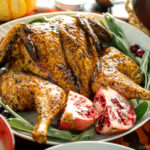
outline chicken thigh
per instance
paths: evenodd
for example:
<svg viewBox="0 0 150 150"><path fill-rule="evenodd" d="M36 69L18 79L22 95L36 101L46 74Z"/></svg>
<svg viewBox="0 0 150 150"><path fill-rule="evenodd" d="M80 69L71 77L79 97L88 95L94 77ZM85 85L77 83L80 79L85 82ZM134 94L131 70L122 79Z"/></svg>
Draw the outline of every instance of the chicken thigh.
<svg viewBox="0 0 150 150"><path fill-rule="evenodd" d="M2 100L5 104L10 106L13 110L18 111L32 110L36 109L37 113L37 121L32 133L33 139L39 143L46 143L47 135L47 131L48 127L58 114L64 107L66 103L66 95L64 91L64 90L59 87L48 81L43 80L35 76L29 75L23 73L19 73L10 70L1 75L0 82L0 95L2 98Z"/></svg>

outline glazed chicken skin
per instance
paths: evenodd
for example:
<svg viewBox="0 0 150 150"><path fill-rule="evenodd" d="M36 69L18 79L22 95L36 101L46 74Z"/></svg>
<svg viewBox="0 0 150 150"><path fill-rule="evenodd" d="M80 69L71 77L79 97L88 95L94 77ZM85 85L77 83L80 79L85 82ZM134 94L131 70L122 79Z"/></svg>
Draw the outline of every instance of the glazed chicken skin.
<svg viewBox="0 0 150 150"><path fill-rule="evenodd" d="M75 91L76 91L76 88L74 84L74 80L71 71L68 67L64 59L64 55L62 50L60 41L58 33L57 33L55 28L55 24L39 24L33 25L35 24L29 26L24 24L20 24L15 26L8 32L8 33L5 37L0 46L0 61L2 65L7 61L10 59L11 68L15 66L17 72L18 71L23 71L30 72L45 79L52 81L58 84L62 87L68 91L71 89ZM15 39L15 37L19 37L19 39Z"/></svg>
<svg viewBox="0 0 150 150"><path fill-rule="evenodd" d="M10 106L13 110L18 111L32 110L36 109L37 113L37 121L35 126L34 127L32 134L33 139L39 143L46 143L47 135L47 131L48 127L61 110L63 109L66 103L66 95L64 91L64 90L59 87L48 81L46 81L34 76L16 72L9 70L10 71L6 71L2 76L1 74L0 83L0 94L2 98L2 100L5 104Z"/></svg>
<svg viewBox="0 0 150 150"><path fill-rule="evenodd" d="M144 79L143 77L143 73L140 70L139 66L130 58L115 48L113 47L108 47L110 48L105 48L101 51L100 64L100 72L97 71L97 67L96 69L93 76L92 83L92 89L95 94L98 90L100 85L107 86L109 85L112 88L120 92L121 94L130 99L132 98L139 99L150 100L150 91L147 90L138 85L142 83Z"/></svg>
<svg viewBox="0 0 150 150"><path fill-rule="evenodd" d="M19 24L15 26L9 31L0 45L0 63L1 67L5 62L10 61L11 66L15 66L16 70L30 72L35 75L39 76L56 84L63 88L67 94L71 90L75 91L84 95L85 96L90 97L91 93L90 83L93 73L98 61L98 55L97 53L100 49L100 42L106 42L110 41L112 37L109 31L100 25L98 21L91 17L79 16L75 18L71 17L45 23L34 23L30 25L23 24ZM81 27L84 25L81 21L84 19L87 23L83 26L87 26L86 29ZM96 27L98 31L99 29L99 34L94 33ZM90 31L86 32L88 28Z"/></svg>
<svg viewBox="0 0 150 150"><path fill-rule="evenodd" d="M150 99L150 92L139 86L144 80L144 79L139 67L127 56L116 49L112 47L102 49L101 44L107 42L111 41L112 37L111 33L108 30L101 26L97 20L90 16L80 15L75 18L69 17L59 20L55 20L45 23L34 23L30 25L26 24L19 24L10 29L0 45L0 66L2 66L9 62L9 69L0 76L0 95L4 103L10 106L13 110L18 111L31 110L36 109L38 114L37 118L37 122L32 133L33 138L39 143L45 143L46 139L47 129L51 122L62 109L66 103L66 96L70 90L80 93L87 97L91 97L92 94L97 92L100 85L109 86L118 91L127 98Z"/></svg>

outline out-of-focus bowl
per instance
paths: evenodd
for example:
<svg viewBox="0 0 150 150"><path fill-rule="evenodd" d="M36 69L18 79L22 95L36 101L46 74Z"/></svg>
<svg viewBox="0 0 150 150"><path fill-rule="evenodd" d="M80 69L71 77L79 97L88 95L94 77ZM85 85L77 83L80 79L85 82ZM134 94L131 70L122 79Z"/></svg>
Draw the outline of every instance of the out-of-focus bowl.
<svg viewBox="0 0 150 150"><path fill-rule="evenodd" d="M150 0L132 0L133 6L135 13L138 18L144 25L145 26L150 29Z"/></svg>
<svg viewBox="0 0 150 150"><path fill-rule="evenodd" d="M45 150L93 150L91 149L96 150L101 150L99 149L104 150L134 150L132 149L121 145L105 142L99 142L89 141L86 141L82 142L77 142L65 144L63 144L51 147Z"/></svg>
<svg viewBox="0 0 150 150"><path fill-rule="evenodd" d="M111 7L113 5L111 1L112 0L96 0L96 2L100 5L104 7Z"/></svg>
<svg viewBox="0 0 150 150"><path fill-rule="evenodd" d="M15 144L14 140L14 136L9 125L8 124L0 114L0 150L14 150L14 142Z"/></svg>

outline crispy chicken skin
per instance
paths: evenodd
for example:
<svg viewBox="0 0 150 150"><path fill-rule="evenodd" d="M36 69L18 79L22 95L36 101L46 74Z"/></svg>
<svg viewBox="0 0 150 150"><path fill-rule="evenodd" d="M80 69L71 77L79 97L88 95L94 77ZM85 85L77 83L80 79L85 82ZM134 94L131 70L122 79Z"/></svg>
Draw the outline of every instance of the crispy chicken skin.
<svg viewBox="0 0 150 150"><path fill-rule="evenodd" d="M92 89L94 93L96 93L100 85L108 86L107 85L118 91L123 95L128 98L145 99L150 100L150 91L148 91L137 84L141 84L143 81L143 75L138 65L134 62L127 56L115 48L111 47L108 48L104 48L102 51L100 59L100 71L98 74L97 69L96 69L93 76L92 83Z"/></svg>
<svg viewBox="0 0 150 150"><path fill-rule="evenodd" d="M94 69L96 67L97 59L97 53L96 49L90 42L91 39L89 37L80 27L77 21L75 20L74 19L75 22L68 24L66 24L60 28L60 34L62 42L63 47L65 51L66 60L77 79L77 84L79 85L79 89L80 93L88 97L91 95L90 83L92 75L93 75Z"/></svg>
<svg viewBox="0 0 150 150"><path fill-rule="evenodd" d="M97 53L100 49L97 48L98 43L102 38L104 42L110 41L112 37L110 32L104 28L93 18L90 18L90 22L92 19L94 20L91 24L85 25L86 29L90 28L90 32L88 32L82 28L81 22L83 18L88 22L88 17L83 17L83 15L80 19L76 18L66 18L46 23L34 23L30 25L20 24L15 26L9 31L4 39L0 45L0 63L1 67L5 62L11 61L11 66L18 65L16 67L20 70L32 73L56 84L63 88L67 93L71 90L78 92L90 98L91 92L90 83L92 75L97 64L98 60ZM95 30L99 30L99 35L97 38ZM104 35L107 33L107 36ZM94 37L91 35L95 35Z"/></svg>
<svg viewBox="0 0 150 150"><path fill-rule="evenodd" d="M68 93L70 89L76 91L76 87L74 83L74 77L71 72L71 71L65 61L64 54L62 49L60 40L59 35L57 29L57 25L54 23L49 23L45 24L39 23L31 25L27 25L23 24L17 25L10 30L2 42L0 46L0 61L2 64L6 60L5 57L8 59L12 60L12 58L10 59L11 54L13 54L13 64L11 60L11 65L14 66L15 61L19 62L19 63L16 67L20 68L20 70L30 72L41 77L59 85ZM16 43L18 48L14 48L14 43ZM12 37L19 37L19 40L14 40L16 39ZM13 43L12 40L8 42L10 38L13 39ZM31 32L27 32L28 29ZM17 35L14 34L17 32ZM30 49L30 54L29 52ZM15 55L14 53L15 50ZM5 52L6 54L3 53Z"/></svg>
<svg viewBox="0 0 150 150"><path fill-rule="evenodd" d="M1 75L0 82L0 94L4 103L10 106L13 110L17 111L32 110L36 109L37 111L37 121L36 125L35 125L32 133L33 139L39 143L46 143L47 135L47 131L48 127L55 118L58 113L63 109L66 103L66 95L64 91L64 90L59 87L48 81L43 80L35 76L29 75L22 73L15 72L10 70Z"/></svg>
<svg viewBox="0 0 150 150"><path fill-rule="evenodd" d="M100 24L96 19L90 16L80 15L74 18L69 17L44 23L23 24L19 24L11 28L3 40L0 44L0 67L4 66L8 61L10 65L8 69L9 70L0 75L0 95L4 103L10 106L13 110L18 111L30 110L37 109L37 122L33 130L32 135L35 141L39 143L45 143L46 141L47 129L49 125L56 116L64 107L66 103L66 95L71 90L80 93L87 97L91 97L92 94L97 92L100 85L109 86L115 89L128 98L149 99L150 101L150 92L137 85L142 83L144 79L139 67L127 56L112 47L102 49L101 43L111 41L112 37L111 33L103 27Z"/></svg>

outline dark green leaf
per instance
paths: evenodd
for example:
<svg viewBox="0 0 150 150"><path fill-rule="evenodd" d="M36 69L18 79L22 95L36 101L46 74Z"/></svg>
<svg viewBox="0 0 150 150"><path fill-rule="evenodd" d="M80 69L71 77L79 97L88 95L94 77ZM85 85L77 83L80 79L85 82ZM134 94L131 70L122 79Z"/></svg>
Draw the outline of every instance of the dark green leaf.
<svg viewBox="0 0 150 150"><path fill-rule="evenodd" d="M137 119L135 120L137 120L141 119L146 112L148 108L148 103L146 102L144 102L140 104L135 108L135 112L137 116Z"/></svg>
<svg viewBox="0 0 150 150"><path fill-rule="evenodd" d="M51 21L55 21L61 19L67 19L65 20L72 18L71 16L62 15L58 15L50 18L44 17L32 20L33 21L28 22L28 24L30 24L38 22L42 23Z"/></svg>
<svg viewBox="0 0 150 150"><path fill-rule="evenodd" d="M63 130L59 130L55 128L51 127L49 127L48 130L47 136L49 137L53 137L66 140L70 140L70 142L75 135L70 132L71 131L65 130L67 131Z"/></svg>
<svg viewBox="0 0 150 150"><path fill-rule="evenodd" d="M6 120L8 121L8 122L12 128L23 131L31 133L33 128L33 126L25 123L20 119L18 118L10 118Z"/></svg>
<svg viewBox="0 0 150 150"><path fill-rule="evenodd" d="M5 105L0 99L0 104L7 110L12 114L10 115L12 115L17 118L19 119L25 124L29 126L33 126L27 121L15 112L7 105Z"/></svg>
<svg viewBox="0 0 150 150"><path fill-rule="evenodd" d="M73 138L72 137L72 141L76 141L89 140L93 138L96 134L96 132L94 127L91 127L91 128L84 131L80 134Z"/></svg>
<svg viewBox="0 0 150 150"><path fill-rule="evenodd" d="M44 17L42 18L35 19L27 23L30 24L40 22L41 23L48 22Z"/></svg>
<svg viewBox="0 0 150 150"><path fill-rule="evenodd" d="M143 73L144 73L145 77L145 88L148 89L147 85L149 80L150 80L149 75L148 77L149 72L148 74L149 70L149 66L150 68L149 64L150 58L149 60L150 56L150 51L146 51L143 56L140 63L140 68Z"/></svg>
<svg viewBox="0 0 150 150"><path fill-rule="evenodd" d="M119 49L124 53L134 60L136 62L135 56L130 50L130 48L125 35L122 29L117 21L114 17L107 13L103 15L105 16L104 17L109 28L112 33L113 37L111 44L110 42L109 45L110 47L111 45Z"/></svg>

